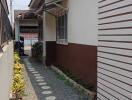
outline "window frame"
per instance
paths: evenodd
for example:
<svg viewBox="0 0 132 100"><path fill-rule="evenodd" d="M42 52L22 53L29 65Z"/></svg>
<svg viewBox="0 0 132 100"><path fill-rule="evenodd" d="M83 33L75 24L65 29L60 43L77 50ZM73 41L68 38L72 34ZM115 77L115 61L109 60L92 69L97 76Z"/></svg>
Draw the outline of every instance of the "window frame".
<svg viewBox="0 0 132 100"><path fill-rule="evenodd" d="M1 2L0 3L0 47L3 48L4 46L4 45L8 44L9 41L12 40L12 29L10 21L8 17L8 13L7 15L6 10Z"/></svg>
<svg viewBox="0 0 132 100"><path fill-rule="evenodd" d="M68 30L67 32L68 28L68 14L66 10L65 12L61 12L61 14L60 15L56 17L56 43L59 44L68 45Z"/></svg>

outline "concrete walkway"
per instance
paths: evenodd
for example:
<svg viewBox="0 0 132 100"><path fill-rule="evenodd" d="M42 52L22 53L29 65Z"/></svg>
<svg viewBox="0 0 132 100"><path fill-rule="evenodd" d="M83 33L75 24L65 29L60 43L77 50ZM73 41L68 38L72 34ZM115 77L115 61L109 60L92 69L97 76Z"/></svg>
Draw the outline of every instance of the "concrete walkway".
<svg viewBox="0 0 132 100"><path fill-rule="evenodd" d="M50 69L48 69L44 68L44 65L32 61L27 58L23 58L23 59L25 66L25 75L27 72L26 78L27 76L26 81L26 90L28 94L27 95L24 100L88 100L86 96L69 86L64 83L63 80L58 79L56 74Z"/></svg>

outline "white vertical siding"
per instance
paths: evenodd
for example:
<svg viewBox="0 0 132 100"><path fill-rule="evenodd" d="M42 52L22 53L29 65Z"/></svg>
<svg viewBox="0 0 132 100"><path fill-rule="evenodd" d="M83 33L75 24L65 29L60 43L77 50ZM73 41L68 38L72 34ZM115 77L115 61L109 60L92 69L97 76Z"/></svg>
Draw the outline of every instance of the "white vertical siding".
<svg viewBox="0 0 132 100"><path fill-rule="evenodd" d="M97 96L98 100L132 100L132 23L132 0L100 0L98 9L99 9L99 14L98 18L99 22L98 27L99 28L98 39L99 43L98 44L98 77L97 82L98 80L97 91Z"/></svg>

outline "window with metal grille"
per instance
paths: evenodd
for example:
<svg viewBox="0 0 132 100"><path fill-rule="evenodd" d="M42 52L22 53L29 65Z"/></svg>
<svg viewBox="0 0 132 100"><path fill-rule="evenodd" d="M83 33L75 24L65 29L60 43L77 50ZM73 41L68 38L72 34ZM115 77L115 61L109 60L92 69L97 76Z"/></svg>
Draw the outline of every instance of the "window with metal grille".
<svg viewBox="0 0 132 100"><path fill-rule="evenodd" d="M57 43L60 44L67 44L68 43L67 36L67 12L63 13L63 15L57 17L56 25L57 37Z"/></svg>
<svg viewBox="0 0 132 100"><path fill-rule="evenodd" d="M12 39L12 30L11 25L9 20L8 15L2 3L0 1L0 46L3 47L5 43L9 42L8 41Z"/></svg>

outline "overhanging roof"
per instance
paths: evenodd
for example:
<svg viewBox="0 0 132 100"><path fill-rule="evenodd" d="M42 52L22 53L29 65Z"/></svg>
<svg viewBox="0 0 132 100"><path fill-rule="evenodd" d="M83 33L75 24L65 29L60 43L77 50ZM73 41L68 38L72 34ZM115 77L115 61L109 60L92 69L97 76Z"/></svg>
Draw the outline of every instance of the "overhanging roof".
<svg viewBox="0 0 132 100"><path fill-rule="evenodd" d="M43 11L48 12L48 13L53 15L56 16L54 13L55 12L57 12L57 10L61 10L60 9L64 11L69 10L67 8L63 6L63 1L66 1L64 0L51 0L53 1L50 0L49 2L41 3L41 1L46 1L44 0L31 0L30 5L29 3L30 8L33 8L37 10L34 12L36 15L40 15L40 17ZM39 9L37 6L35 5L39 5Z"/></svg>
<svg viewBox="0 0 132 100"><path fill-rule="evenodd" d="M32 2L34 1L32 0L31 0L28 6L30 7Z"/></svg>
<svg viewBox="0 0 132 100"><path fill-rule="evenodd" d="M45 3L44 7L44 11L55 16L59 15L57 13L60 11L67 11L68 9L68 8L64 6L64 1L66 0L56 0L49 2Z"/></svg>
<svg viewBox="0 0 132 100"><path fill-rule="evenodd" d="M55 8L59 8L65 10L67 10L67 8L63 6L62 7L62 2L65 0L56 0L52 1L45 3L45 10L50 10Z"/></svg>
<svg viewBox="0 0 132 100"><path fill-rule="evenodd" d="M35 9L40 8L38 7L46 1L44 0L31 0L28 6L31 8L29 9Z"/></svg>
<svg viewBox="0 0 132 100"><path fill-rule="evenodd" d="M14 19L16 20L29 19L37 19L37 16L33 13L36 11L30 10L15 10L14 13ZM19 17L19 15L20 15L20 16Z"/></svg>
<svg viewBox="0 0 132 100"><path fill-rule="evenodd" d="M54 1L47 2L41 5L41 7L37 10L36 11L37 15L38 14L43 11L44 11L54 16L56 16L55 12L58 12L60 10L67 11L68 9L67 8L63 6L63 1L65 0L52 0Z"/></svg>

